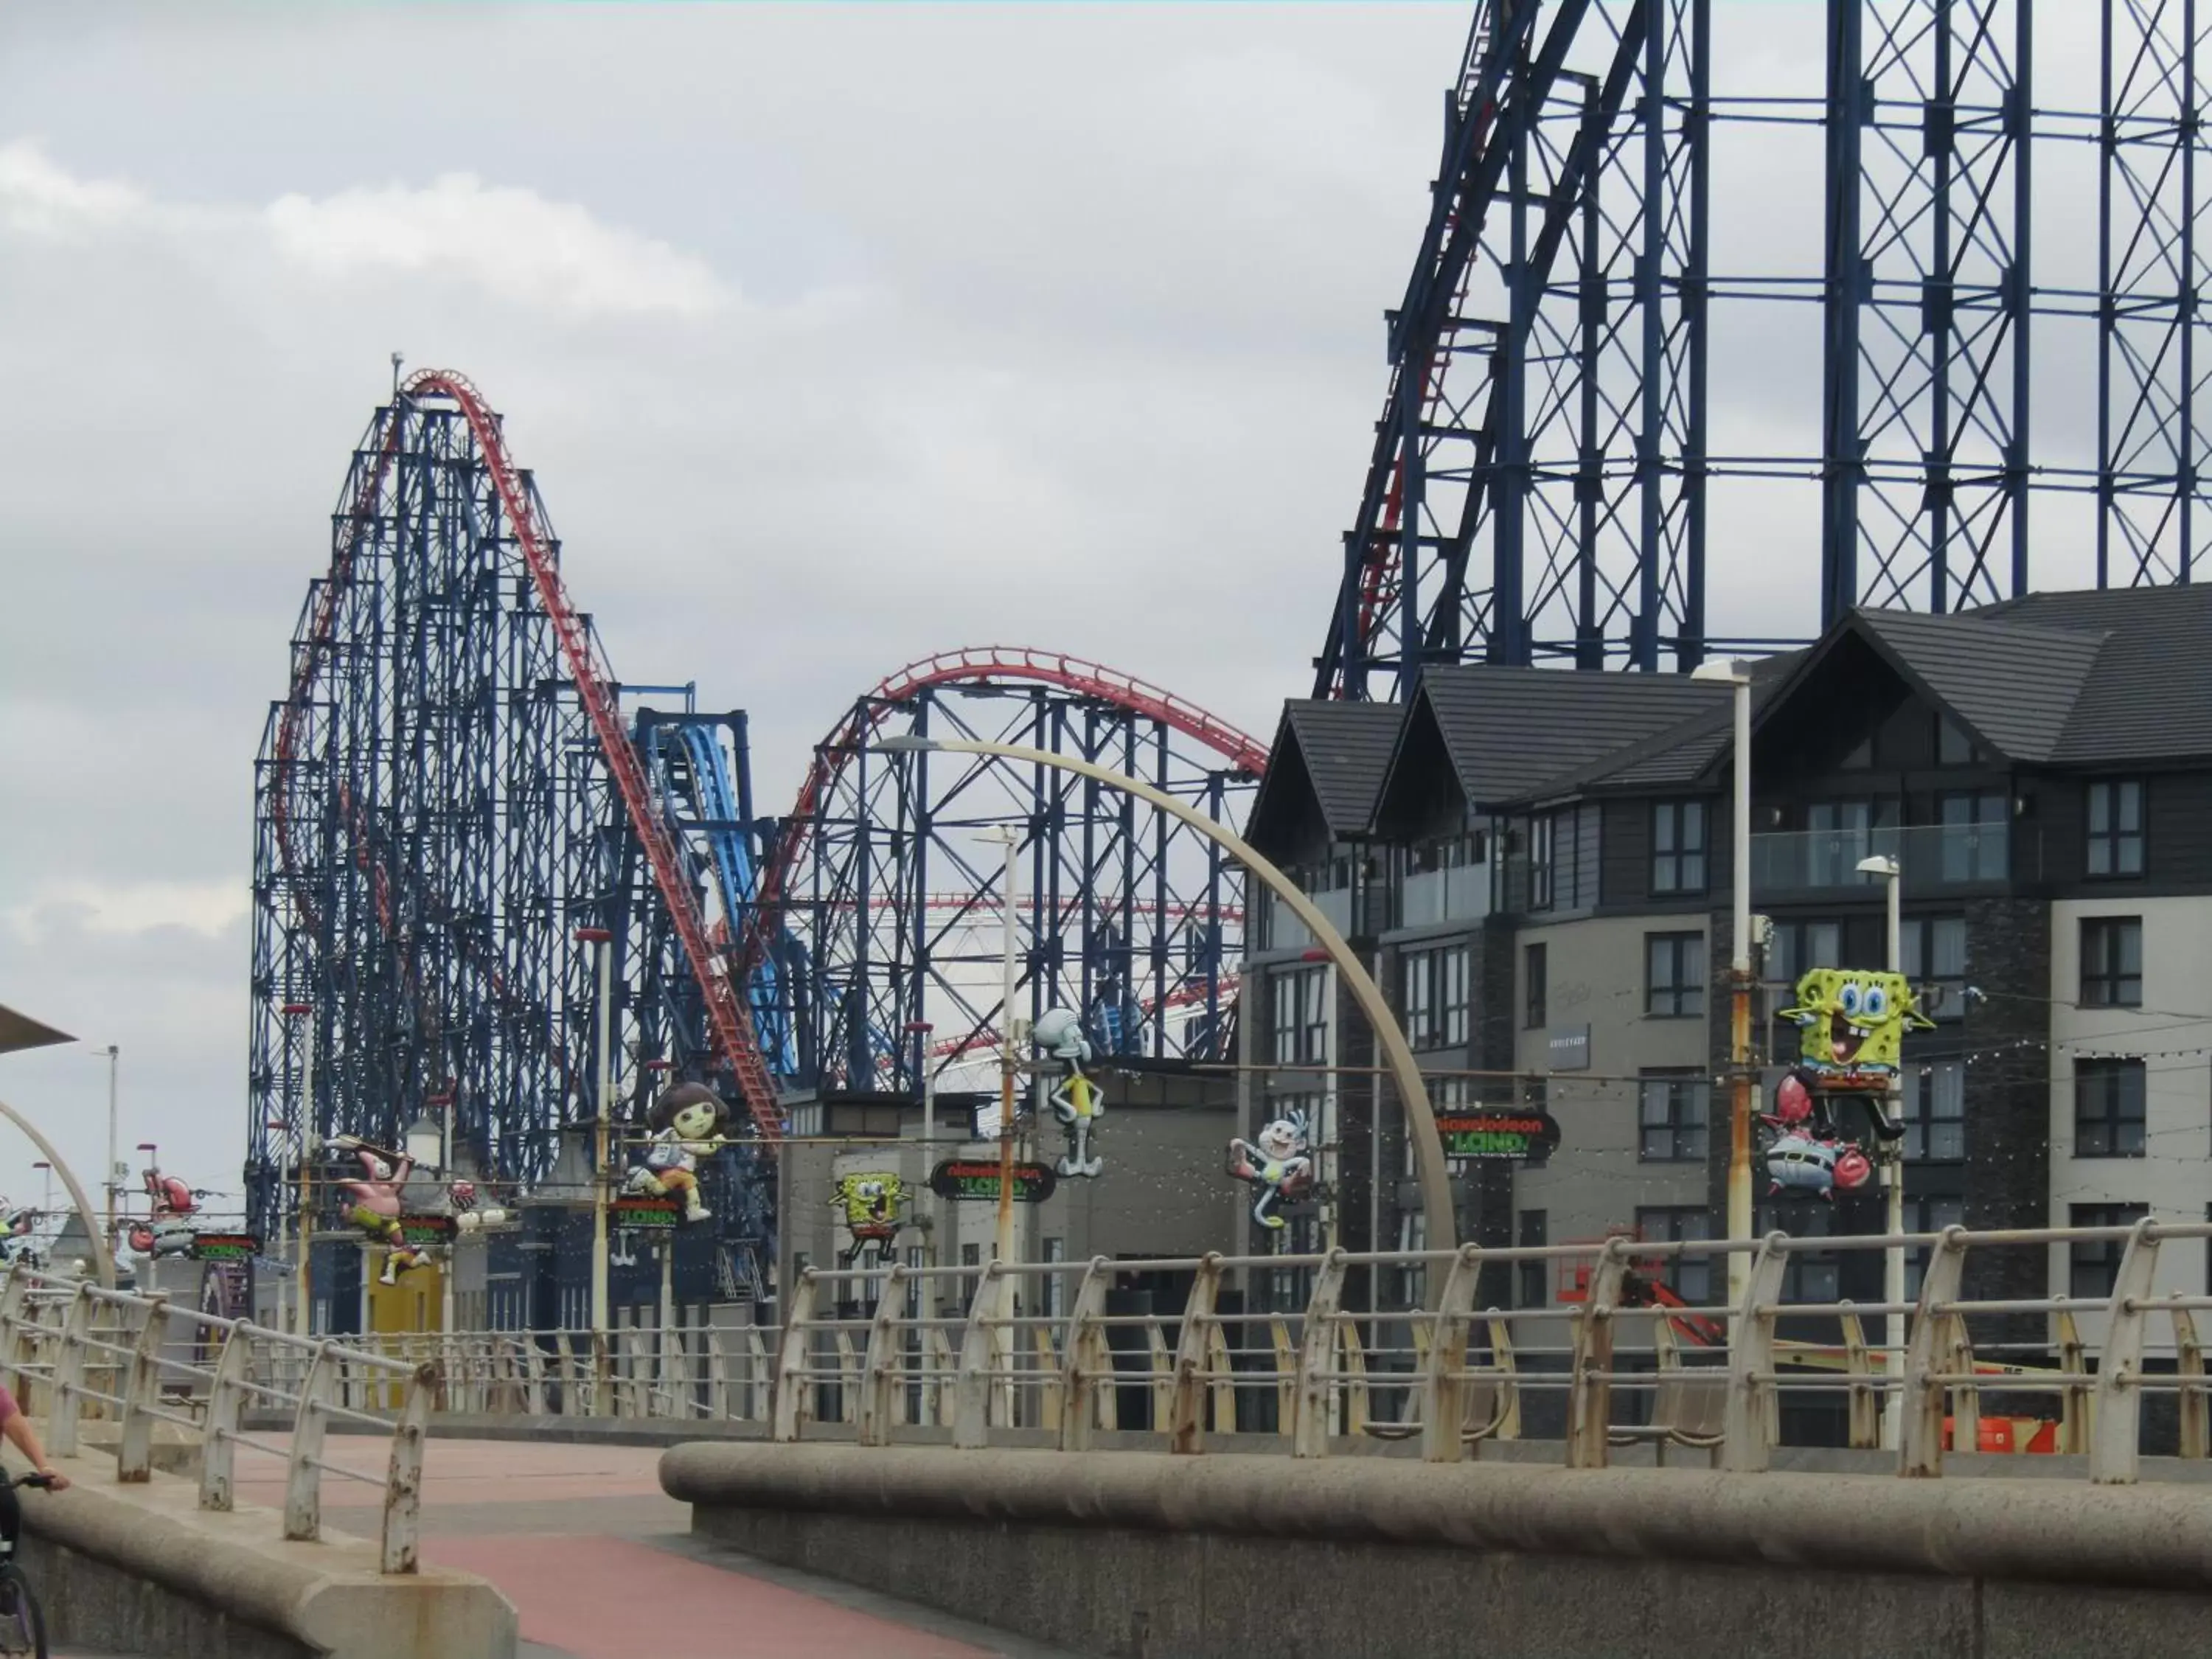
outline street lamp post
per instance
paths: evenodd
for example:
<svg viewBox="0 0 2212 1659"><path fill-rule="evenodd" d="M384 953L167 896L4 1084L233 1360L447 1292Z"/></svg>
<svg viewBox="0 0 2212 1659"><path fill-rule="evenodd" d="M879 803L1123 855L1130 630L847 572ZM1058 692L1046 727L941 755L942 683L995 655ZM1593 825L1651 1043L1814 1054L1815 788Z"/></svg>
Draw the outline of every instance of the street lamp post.
<svg viewBox="0 0 2212 1659"><path fill-rule="evenodd" d="M306 1022L302 1048L301 1098L295 1156L299 1188L296 1200L297 1258L295 1266L295 1334L303 1337L311 1334L312 1316L311 1308L312 1218L309 1161L314 1145L315 1113L313 1109L315 1030L313 1005L305 1002L286 1003L282 1011L287 1018L304 1018Z"/></svg>
<svg viewBox="0 0 2212 1659"><path fill-rule="evenodd" d="M1735 662L1714 661L1699 665L1691 678L1731 685L1734 702L1733 784L1731 814L1732 915L1729 1152L1726 1188L1728 1236L1731 1243L1747 1243L1753 1237L1752 1124L1758 1109L1757 1082L1752 1066L1751 814L1751 679ZM1742 1251L1731 1251L1727 1258L1730 1307L1740 1305L1749 1271L1749 1255Z"/></svg>
<svg viewBox="0 0 2212 1659"><path fill-rule="evenodd" d="M574 936L597 949L597 1036L598 1055L594 1127L593 1232L591 1266L591 1322L595 1347L604 1354L609 1321L609 1225L611 1133L610 1098L612 1084L611 1026L611 933L603 927L580 927Z"/></svg>
<svg viewBox="0 0 2212 1659"><path fill-rule="evenodd" d="M106 1169L103 1184L106 1196L104 1221L106 1236L112 1239L114 1230L118 1190L118 1081L119 1047L112 1043L94 1052L105 1056L108 1063L108 1082L106 1142Z"/></svg>
<svg viewBox="0 0 2212 1659"><path fill-rule="evenodd" d="M1893 1376L1901 1371L1905 1341L1905 1316L1899 1310L1905 1297L1905 1247L1893 1243L1885 1251L1884 1300L1892 1306L1885 1319L1886 1370ZM1886 887L1887 971L1902 974L1901 866L1894 856L1875 855L1858 861L1857 872L1882 878ZM1903 1233L1903 1141L1891 1142L1881 1165L1886 1200L1886 1232L1893 1238ZM1902 1402L1902 1389L1893 1387L1886 1391L1884 1405L1884 1445L1893 1449L1898 1445ZM1888 1092L1889 1115L1893 1121L1899 1114L1901 1057L1899 1074L1893 1076Z"/></svg>
<svg viewBox="0 0 2212 1659"><path fill-rule="evenodd" d="M1002 893L1003 941L1003 1006L1000 1053L1000 1177L994 1259L1011 1264L1014 1257L1013 1242L1012 1168L1018 1071L1016 1003L1018 977L1018 854L1022 837L1012 829L1002 827L998 836L1005 849Z"/></svg>
<svg viewBox="0 0 2212 1659"><path fill-rule="evenodd" d="M873 747L889 752L955 752L1008 759L1075 774L1138 798L1204 835L1233 857L1291 910L1334 963L1373 1030L1404 1106L1414 1151L1428 1248L1436 1251L1457 1248L1449 1174L1428 1094L1407 1039L1376 982L1339 930L1283 872L1217 821L1146 782L1085 761L1031 747L896 733L877 739ZM1443 1274L1425 1274L1425 1301L1433 1308L1442 1288Z"/></svg>

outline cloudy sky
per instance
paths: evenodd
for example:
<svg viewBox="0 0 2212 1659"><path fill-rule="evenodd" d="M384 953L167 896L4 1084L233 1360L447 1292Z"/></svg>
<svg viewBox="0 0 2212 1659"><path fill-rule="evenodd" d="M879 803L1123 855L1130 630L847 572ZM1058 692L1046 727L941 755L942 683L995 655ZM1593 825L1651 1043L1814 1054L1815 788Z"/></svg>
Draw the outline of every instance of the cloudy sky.
<svg viewBox="0 0 2212 1659"><path fill-rule="evenodd" d="M468 373L501 408L565 539L568 577L628 680L697 680L705 702L751 711L761 798L778 799L842 704L897 664L942 647L996 641L1069 648L1163 682L1258 732L1308 681L1385 380L1381 312L1398 300L1418 238L1468 5L161 5L11 0L0 16L0 999L123 1052L124 1146L155 1139L172 1167L210 1186L234 1185L242 1123L252 758L352 445L389 383L389 353ZM1764 529L1808 524L1753 506L1715 550L1717 626L1772 635L1809 626L1812 586L1760 555ZM101 1162L105 1068L82 1048L0 1060L0 1096L48 1123L88 1175ZM1817 143L1740 151L1722 182L1774 210L1716 230L1740 246L1788 233L1817 268ZM1726 75L1751 88L1818 90L1817 8L1735 5ZM1817 384L1778 416L1771 374L1717 400L1717 430L1813 421ZM0 1189L32 1195L31 1153L0 1142Z"/></svg>

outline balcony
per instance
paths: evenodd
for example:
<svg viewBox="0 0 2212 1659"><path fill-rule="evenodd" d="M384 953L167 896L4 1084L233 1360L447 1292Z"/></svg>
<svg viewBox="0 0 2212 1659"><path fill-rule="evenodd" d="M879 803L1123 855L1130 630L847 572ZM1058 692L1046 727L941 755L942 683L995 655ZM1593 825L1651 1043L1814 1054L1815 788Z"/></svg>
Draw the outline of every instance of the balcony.
<svg viewBox="0 0 2212 1659"><path fill-rule="evenodd" d="M1966 888L1989 888L2039 876L2040 840L2005 821L1973 824L1769 833L1752 836L1751 883L1754 898L1802 895L1880 895L1882 877L1859 872L1856 866L1871 856L1896 858L1906 896Z"/></svg>
<svg viewBox="0 0 2212 1659"><path fill-rule="evenodd" d="M1467 864L1405 875L1401 884L1396 927L1411 928L1451 921L1480 920L1490 913L1491 872L1487 864Z"/></svg>

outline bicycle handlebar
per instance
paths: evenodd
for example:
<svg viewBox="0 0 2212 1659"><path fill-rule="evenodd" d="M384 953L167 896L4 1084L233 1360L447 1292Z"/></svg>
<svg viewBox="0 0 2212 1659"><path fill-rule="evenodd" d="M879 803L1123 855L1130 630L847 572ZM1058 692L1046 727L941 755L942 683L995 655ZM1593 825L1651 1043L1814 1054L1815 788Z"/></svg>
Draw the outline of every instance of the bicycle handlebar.
<svg viewBox="0 0 2212 1659"><path fill-rule="evenodd" d="M9 1490L28 1487L45 1489L51 1486L53 1477L38 1473L32 1473L7 1480L6 1485Z"/></svg>

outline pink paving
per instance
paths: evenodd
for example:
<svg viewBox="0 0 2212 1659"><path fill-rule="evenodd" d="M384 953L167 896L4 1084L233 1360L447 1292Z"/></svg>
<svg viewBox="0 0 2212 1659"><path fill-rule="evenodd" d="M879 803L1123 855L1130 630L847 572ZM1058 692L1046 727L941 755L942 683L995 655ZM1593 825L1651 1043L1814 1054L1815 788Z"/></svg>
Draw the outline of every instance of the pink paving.
<svg viewBox="0 0 2212 1659"><path fill-rule="evenodd" d="M979 1659L989 1650L911 1630L803 1593L620 1539L537 1538L441 1538L427 1553L438 1564L477 1573L500 1585L521 1610L523 1638L581 1659L624 1659L647 1651L656 1659L725 1659L740 1651L750 1659L812 1659L812 1656L867 1654L878 1659Z"/></svg>
<svg viewBox="0 0 2212 1659"><path fill-rule="evenodd" d="M823 1595L789 1586L793 1575L747 1571L740 1557L726 1566L683 1552L690 1512L659 1490L657 1448L434 1439L425 1455L423 1553L427 1561L480 1574L497 1585L519 1607L523 1638L567 1659L623 1659L648 1651L657 1659L977 1659L1010 1650L996 1642L981 1646L907 1625L887 1603L884 1617L831 1599L839 1588L823 1584ZM332 1436L325 1444L327 1461L376 1477L376 1486L326 1478L322 1498L331 1526L368 1536L376 1531L388 1443L375 1438ZM237 1481L240 1501L280 1507L283 1500L282 1467L272 1458L240 1455Z"/></svg>

